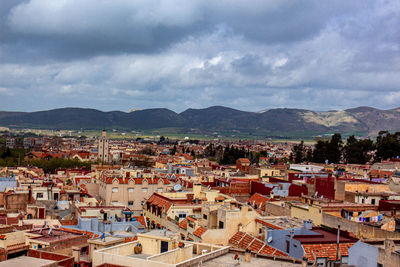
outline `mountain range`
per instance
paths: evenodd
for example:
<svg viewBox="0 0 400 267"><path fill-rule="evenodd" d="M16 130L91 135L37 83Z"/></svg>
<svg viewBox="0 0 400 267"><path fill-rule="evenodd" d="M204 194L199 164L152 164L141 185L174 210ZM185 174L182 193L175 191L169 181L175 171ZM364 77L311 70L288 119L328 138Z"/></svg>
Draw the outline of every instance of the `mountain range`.
<svg viewBox="0 0 400 267"><path fill-rule="evenodd" d="M343 133L354 133L360 135L376 135L380 130L400 131L400 108L387 110L383 110L370 107L360 107L344 110L320 112L302 109L279 108L255 112L242 111L222 106L214 106L209 108L199 109L188 109L183 112L179 113L163 108L159 108L139 110L133 110L129 112L115 111L105 112L94 109L78 108L64 108L34 112L14 112L0 111L0 126L20 128L67 129L84 129L88 130L111 129L138 130L146 130L172 128L181 133L199 133L203 134L218 133L233 135L285 136L287 137L300 136L304 137L338 132Z"/></svg>

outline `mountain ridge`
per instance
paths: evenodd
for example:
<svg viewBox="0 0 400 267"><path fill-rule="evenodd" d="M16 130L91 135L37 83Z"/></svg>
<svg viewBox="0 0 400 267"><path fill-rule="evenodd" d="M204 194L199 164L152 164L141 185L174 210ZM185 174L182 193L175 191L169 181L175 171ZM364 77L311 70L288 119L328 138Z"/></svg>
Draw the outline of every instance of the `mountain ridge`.
<svg viewBox="0 0 400 267"><path fill-rule="evenodd" d="M189 108L179 113L166 108L154 108L137 110L133 112L115 111L101 111L96 109L71 107L31 112L0 111L0 126L22 128L79 129L109 129L113 128L120 129L142 130L172 128L178 128L183 133L195 131L199 133L222 132L237 132L247 134L259 133L261 136L276 133L283 134L304 133L304 135L312 135L335 132L347 133L354 132L368 134L375 134L381 130L400 131L400 108L384 110L371 107L362 106L343 110L321 111L293 108L286 108L266 109L262 112L241 111L237 109L221 106L212 106L198 109Z"/></svg>

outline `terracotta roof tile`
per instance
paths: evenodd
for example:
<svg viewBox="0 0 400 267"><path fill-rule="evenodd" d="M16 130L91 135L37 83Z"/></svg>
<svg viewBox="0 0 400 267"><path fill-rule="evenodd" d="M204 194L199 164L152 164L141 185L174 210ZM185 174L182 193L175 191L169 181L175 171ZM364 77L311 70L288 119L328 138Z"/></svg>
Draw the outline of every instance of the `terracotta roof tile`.
<svg viewBox="0 0 400 267"><path fill-rule="evenodd" d="M248 249L253 252L262 254L266 255L284 257L288 257L288 254L270 246L261 240L250 235L242 232L237 232L229 241L229 243L233 245L242 249Z"/></svg>
<svg viewBox="0 0 400 267"><path fill-rule="evenodd" d="M258 209L259 208L265 207L265 203L269 201L271 199L269 198L264 196L258 193L256 193L252 195L248 201L248 203L254 207L256 204Z"/></svg>
<svg viewBox="0 0 400 267"><path fill-rule="evenodd" d="M245 234L241 232L237 232L229 241L229 243L236 245L238 245L240 241L244 236Z"/></svg>
<svg viewBox="0 0 400 267"><path fill-rule="evenodd" d="M187 230L187 219L182 220L179 224L179 227L185 230Z"/></svg>
<svg viewBox="0 0 400 267"><path fill-rule="evenodd" d="M201 236L208 230L202 227L198 227L193 233L193 235L197 236L197 237L201 238Z"/></svg>
<svg viewBox="0 0 400 267"><path fill-rule="evenodd" d="M137 219L135 220L142 224L145 228L147 227L145 217L143 216L134 216L132 217Z"/></svg>
<svg viewBox="0 0 400 267"><path fill-rule="evenodd" d="M330 244L304 244L302 245L305 253L305 255L309 260L314 261L315 261L314 255L318 258L327 258L330 260L335 260L336 256L336 246L335 242ZM355 243L340 243L339 246L339 254L342 256L348 256L348 249Z"/></svg>

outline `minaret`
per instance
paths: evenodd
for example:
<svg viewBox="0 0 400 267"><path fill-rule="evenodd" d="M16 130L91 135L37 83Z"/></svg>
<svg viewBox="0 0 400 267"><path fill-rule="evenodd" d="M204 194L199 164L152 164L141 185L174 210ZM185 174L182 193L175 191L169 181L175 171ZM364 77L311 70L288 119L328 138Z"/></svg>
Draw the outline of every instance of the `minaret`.
<svg viewBox="0 0 400 267"><path fill-rule="evenodd" d="M102 162L106 162L107 164L110 160L109 153L109 139L106 134L106 131L104 130L102 131L102 135L99 139L98 146L98 157Z"/></svg>

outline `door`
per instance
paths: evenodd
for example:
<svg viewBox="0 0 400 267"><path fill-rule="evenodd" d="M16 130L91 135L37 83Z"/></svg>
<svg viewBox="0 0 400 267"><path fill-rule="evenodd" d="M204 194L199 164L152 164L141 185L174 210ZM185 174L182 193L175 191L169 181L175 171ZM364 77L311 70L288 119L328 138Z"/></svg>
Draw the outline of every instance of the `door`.
<svg viewBox="0 0 400 267"><path fill-rule="evenodd" d="M39 219L44 219L45 217L45 209L43 208L39 208Z"/></svg>
<svg viewBox="0 0 400 267"><path fill-rule="evenodd" d="M168 242L164 241L161 241L161 253L168 251Z"/></svg>

